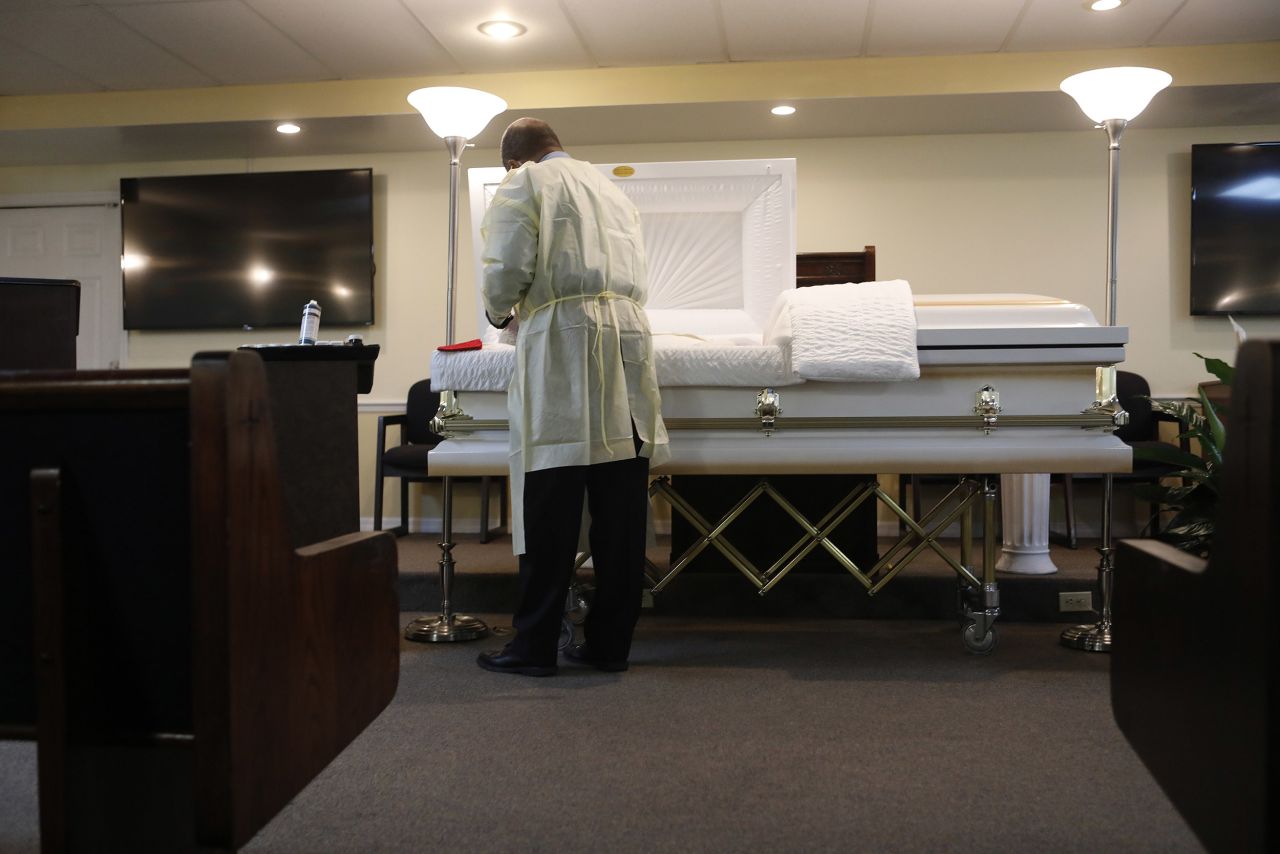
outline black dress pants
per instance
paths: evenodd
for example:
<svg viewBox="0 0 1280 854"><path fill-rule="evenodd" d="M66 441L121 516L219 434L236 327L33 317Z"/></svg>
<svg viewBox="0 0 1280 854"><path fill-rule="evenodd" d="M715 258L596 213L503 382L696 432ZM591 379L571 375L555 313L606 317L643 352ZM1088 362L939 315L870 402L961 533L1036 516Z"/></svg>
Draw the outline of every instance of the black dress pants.
<svg viewBox="0 0 1280 854"><path fill-rule="evenodd" d="M584 494L591 517L589 537L596 582L595 596L584 625L586 646L593 657L608 661L627 661L642 599L648 503L648 458L637 458L585 466L563 467L525 473L524 522L526 551L519 559L521 598L512 622L517 634L507 648L521 659L540 665L554 664L579 538Z"/></svg>

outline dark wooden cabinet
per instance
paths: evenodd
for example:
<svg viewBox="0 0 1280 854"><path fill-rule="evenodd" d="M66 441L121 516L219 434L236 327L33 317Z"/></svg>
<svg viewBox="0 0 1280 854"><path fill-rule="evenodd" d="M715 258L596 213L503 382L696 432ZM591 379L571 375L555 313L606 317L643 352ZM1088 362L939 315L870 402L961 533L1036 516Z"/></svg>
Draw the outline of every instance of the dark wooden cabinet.
<svg viewBox="0 0 1280 854"><path fill-rule="evenodd" d="M13 278L0 277L0 370L72 370L76 368L76 342L79 326L80 284L72 280Z"/></svg>

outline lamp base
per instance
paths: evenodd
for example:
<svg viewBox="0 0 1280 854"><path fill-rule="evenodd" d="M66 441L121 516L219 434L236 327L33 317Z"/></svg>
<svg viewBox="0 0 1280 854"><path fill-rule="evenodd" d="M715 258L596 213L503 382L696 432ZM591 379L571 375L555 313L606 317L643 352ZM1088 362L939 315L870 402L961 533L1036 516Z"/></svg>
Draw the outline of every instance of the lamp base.
<svg viewBox="0 0 1280 854"><path fill-rule="evenodd" d="M1062 632L1060 638L1063 645L1072 648L1092 652L1111 652L1112 634L1110 624L1099 623L1092 625L1077 625Z"/></svg>
<svg viewBox="0 0 1280 854"><path fill-rule="evenodd" d="M429 643L456 642L475 640L489 635L487 624L477 618L468 615L452 614L417 618L410 622L404 632L405 639L416 642Z"/></svg>

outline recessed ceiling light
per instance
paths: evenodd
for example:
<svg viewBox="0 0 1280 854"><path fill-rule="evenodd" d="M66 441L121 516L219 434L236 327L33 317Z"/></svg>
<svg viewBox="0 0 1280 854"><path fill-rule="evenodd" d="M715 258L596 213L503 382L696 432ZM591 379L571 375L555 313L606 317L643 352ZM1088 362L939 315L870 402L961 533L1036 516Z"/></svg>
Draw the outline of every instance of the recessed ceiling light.
<svg viewBox="0 0 1280 854"><path fill-rule="evenodd" d="M299 133L301 129L298 125L291 123L282 123L276 127L277 132L284 134L295 134Z"/></svg>
<svg viewBox="0 0 1280 854"><path fill-rule="evenodd" d="M527 29L524 25L508 20L494 20L481 23L477 28L484 35L497 40L507 40L516 38L526 33Z"/></svg>
<svg viewBox="0 0 1280 854"><path fill-rule="evenodd" d="M1085 0L1083 5L1091 11L1100 12L1110 11L1120 7L1126 4L1129 0Z"/></svg>
<svg viewBox="0 0 1280 854"><path fill-rule="evenodd" d="M789 116L795 113L797 109L793 106L787 105L780 105L772 108L771 113L778 116Z"/></svg>

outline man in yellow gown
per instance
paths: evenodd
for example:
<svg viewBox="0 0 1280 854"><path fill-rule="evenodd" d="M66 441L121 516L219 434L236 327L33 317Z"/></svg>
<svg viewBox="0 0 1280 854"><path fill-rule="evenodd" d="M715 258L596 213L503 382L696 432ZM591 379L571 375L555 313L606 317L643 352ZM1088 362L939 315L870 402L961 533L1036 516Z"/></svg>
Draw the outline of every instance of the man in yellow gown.
<svg viewBox="0 0 1280 854"><path fill-rule="evenodd" d="M509 125L502 138L501 157L509 173L498 188L483 222L483 301L491 323L502 325L517 318L516 367L508 392L514 552L520 556L521 599L512 621L517 634L502 651L481 654L477 662L487 670L538 676L554 674L563 611L577 551L584 498L591 518L589 539L596 578L596 594L584 626L585 642L564 652L569 660L607 670L626 670L642 593L648 502L648 467L669 455L644 304L646 272L639 212L620 190L591 164L570 158L547 123L526 117Z"/></svg>

